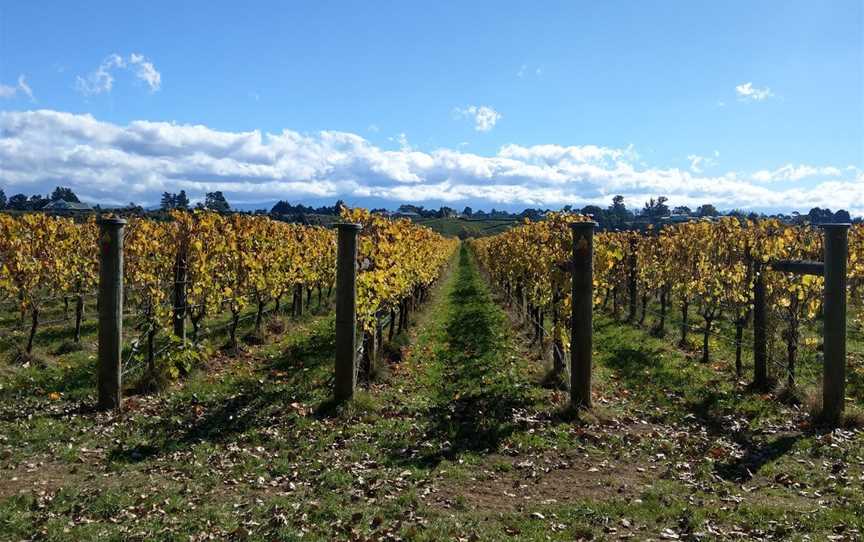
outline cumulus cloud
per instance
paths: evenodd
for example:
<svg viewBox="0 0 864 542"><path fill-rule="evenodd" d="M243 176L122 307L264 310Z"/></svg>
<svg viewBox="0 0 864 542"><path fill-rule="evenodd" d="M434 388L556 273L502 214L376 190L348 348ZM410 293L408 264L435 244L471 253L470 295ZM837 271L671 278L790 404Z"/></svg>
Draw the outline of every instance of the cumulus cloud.
<svg viewBox="0 0 864 542"><path fill-rule="evenodd" d="M753 180L761 182L790 181L799 181L803 179L814 177L839 177L843 174L840 168L832 166L813 166L802 164L798 165L788 164L774 170L759 170L752 175ZM846 171L853 171L858 169L850 166Z"/></svg>
<svg viewBox="0 0 864 542"><path fill-rule="evenodd" d="M225 192L231 201L300 200L314 198L376 198L389 201L437 201L472 204L556 207L564 205L608 204L614 194L623 194L630 206L639 206L650 197L666 194L673 205L696 206L709 201L720 208L805 210L815 206L848 209L851 213L864 214L864 176L858 168L837 168L837 175L824 167L813 184L784 186L782 180L768 185L753 177L732 173L708 176L679 168L645 167L632 147L616 148L592 145L506 145L490 156L444 148L423 152L409 146L406 139L394 138L399 150L384 150L357 134L335 131L306 134L286 129L278 133L217 131L206 126L140 120L123 125L100 121L92 116L45 110L0 113L0 179L6 192L45 193L58 184L70 186L86 199L105 203L157 203L162 192L184 190L194 197L215 189Z"/></svg>
<svg viewBox="0 0 864 542"><path fill-rule="evenodd" d="M769 87L761 88L755 88L751 82L747 82L734 87L739 100L746 101L762 101L774 95Z"/></svg>
<svg viewBox="0 0 864 542"><path fill-rule="evenodd" d="M27 96L32 102L36 101L32 90L26 81L26 76L22 74L18 76L17 85L10 85L0 84L0 99L9 99L13 98L20 93Z"/></svg>
<svg viewBox="0 0 864 542"><path fill-rule="evenodd" d="M153 63L141 54L133 53L126 58L114 53L104 59L102 63L92 72L84 76L76 76L76 90L87 96L111 92L114 82L114 73L118 70L128 70L138 79L144 82L153 93L161 89L161 75L156 69Z"/></svg>
<svg viewBox="0 0 864 542"><path fill-rule="evenodd" d="M483 105L481 106L470 105L464 108L457 108L454 110L457 117L462 118L468 118L474 121L476 131L487 132L493 128L502 117L501 114L491 107Z"/></svg>
<svg viewBox="0 0 864 542"><path fill-rule="evenodd" d="M711 167L717 164L717 159L719 156L719 151L715 150L712 156L703 156L692 154L687 156L687 160L690 161L690 170L695 173L702 173L704 167Z"/></svg>

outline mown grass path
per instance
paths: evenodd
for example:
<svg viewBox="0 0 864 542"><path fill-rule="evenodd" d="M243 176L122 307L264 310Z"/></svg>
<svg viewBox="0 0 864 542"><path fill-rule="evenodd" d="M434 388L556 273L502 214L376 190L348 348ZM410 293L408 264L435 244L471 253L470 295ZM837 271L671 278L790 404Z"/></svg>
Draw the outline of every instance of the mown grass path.
<svg viewBox="0 0 864 542"><path fill-rule="evenodd" d="M506 316L494 302L468 251L463 247L459 256L458 266L453 278L434 311L427 336L420 341L420 347L432 348L422 353L429 358L418 362L425 365L425 373L416 392L431 403L423 413L427 421L426 441L438 443L440 448L424 455L424 460L434 463L442 459L453 460L466 453L486 453L498 451L520 427L513 413L533 406L540 397L540 390L530 383L532 368L524 364Z"/></svg>

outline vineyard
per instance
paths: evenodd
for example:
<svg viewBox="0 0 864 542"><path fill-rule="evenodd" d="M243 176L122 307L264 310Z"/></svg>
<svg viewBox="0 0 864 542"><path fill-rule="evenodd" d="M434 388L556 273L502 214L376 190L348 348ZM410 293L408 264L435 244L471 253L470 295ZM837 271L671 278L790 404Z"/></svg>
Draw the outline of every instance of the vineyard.
<svg viewBox="0 0 864 542"><path fill-rule="evenodd" d="M654 318L650 333L662 337L670 333L670 312L677 311L678 345L692 349L691 332L699 334L700 362L709 363L712 345L722 342L734 347L734 376L743 378L744 350L753 350L753 316L757 284L763 288L764 303L770 315L759 343L763 343L775 380L782 380L791 393L802 378L811 387L821 376L818 351L822 348L815 323L822 316L824 279L820 276L772 270L771 261L821 261L823 253L823 233L816 228L791 226L775 220L745 221L730 217L714 221L697 221L645 232L601 232L594 242L594 309L603 309L634 324L645 325L649 312ZM531 321L537 337L548 337L555 369L563 372L565 355L570 346L569 319L572 298L568 266L574 252L569 235L570 225L589 219L576 215L557 214L544 221L524 224L499 235L471 241L474 250L492 280L519 304ZM864 300L864 228L859 223L849 232L848 273L848 297L859 316ZM861 320L848 320L848 334L861 336ZM769 381L757 374L753 383L764 388ZM862 389L856 388L856 399L863 400Z"/></svg>
<svg viewBox="0 0 864 542"><path fill-rule="evenodd" d="M336 236L333 230L321 227L290 224L259 217L175 211L166 222L133 218L124 229L123 318L133 330L134 338L128 342L123 370L142 360L150 381L185 371L191 354L176 354L215 331L228 330L227 348L236 355L241 347L237 331L242 319L254 319L254 328L247 341L262 341L264 315L286 309L299 316L316 294L319 307L332 293L336 276ZM17 326L30 325L25 344L19 347L19 362L29 359L40 325L68 322L70 302L74 304L74 333L71 345L64 345L65 350L75 349L81 340L82 321L88 301L95 301L99 274L100 232L95 219L82 223L41 214L30 214L17 218L0 214L0 303L19 312ZM361 210L345 210L342 218L361 224L357 318L365 335L370 335L386 314L392 332L399 314L399 331L404 327L411 300L420 301L454 248L454 242L404 220L390 221ZM40 317L53 308L55 317L45 322ZM56 317L58 303L63 304L62 316ZM187 346L186 322L192 327Z"/></svg>
<svg viewBox="0 0 864 542"><path fill-rule="evenodd" d="M347 207L334 228L290 224L261 216L173 211L165 220L108 218L81 221L36 214L0 215L0 540L503 540L729 540L857 540L864 531L864 435L860 427L864 402L864 226L849 228L844 281L844 417L835 425L822 423L820 393L832 355L830 287L836 282L827 245L830 229L724 217L638 231L597 231L588 217L560 212L462 243L421 225ZM105 373L118 375L103 404Z"/></svg>

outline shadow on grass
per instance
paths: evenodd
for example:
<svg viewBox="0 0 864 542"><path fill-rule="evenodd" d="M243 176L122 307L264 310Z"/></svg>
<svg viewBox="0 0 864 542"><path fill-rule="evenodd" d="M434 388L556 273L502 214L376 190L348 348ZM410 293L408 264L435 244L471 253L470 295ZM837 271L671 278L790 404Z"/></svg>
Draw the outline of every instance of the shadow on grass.
<svg viewBox="0 0 864 542"><path fill-rule="evenodd" d="M487 291L482 288L479 275L464 245L461 250L455 285L450 295L451 310L445 327L447 347L437 355L436 363L440 372L436 384L439 388L427 391L432 397L432 405L423 415L430 422L424 439L427 446L412 457L397 456L396 461L431 468L444 459L453 459L465 452L495 452L502 442L515 432L524 429L514 418L513 411L533 405L522 381L508 369L505 353L497 345L504 324Z"/></svg>
<svg viewBox="0 0 864 542"><path fill-rule="evenodd" d="M289 405L294 402L307 403L320 400L320 390L330 390L326 384L329 373L329 365L335 353L334 328L332 319L328 319L316 327L311 333L289 347L279 356L256 373L233 386L222 390L211 399L199 402L194 395L178 397L165 413L142 428L141 432L148 437L149 442L132 447L115 449L109 455L109 460L123 462L138 462L160 455L187 448L203 442L221 443L235 439L240 435L258 428L276 426L284 427L294 424L298 415ZM183 419L178 424L177 417Z"/></svg>
<svg viewBox="0 0 864 542"><path fill-rule="evenodd" d="M744 450L743 456L714 464L717 475L727 480L739 482L750 478L764 466L788 453L798 441L807 435L801 433L778 435L765 439L761 438L748 429L731 430L728 425L728 415L734 413L734 397L711 379L700 379L697 373L703 368L695 366L691 369L665 361L661 356L662 350L643 347L639 349L627 348L616 348L605 364L613 369L627 387L646 400L667 409L679 409L704 428L709 436L729 438ZM675 401L670 398L670 393L681 400Z"/></svg>

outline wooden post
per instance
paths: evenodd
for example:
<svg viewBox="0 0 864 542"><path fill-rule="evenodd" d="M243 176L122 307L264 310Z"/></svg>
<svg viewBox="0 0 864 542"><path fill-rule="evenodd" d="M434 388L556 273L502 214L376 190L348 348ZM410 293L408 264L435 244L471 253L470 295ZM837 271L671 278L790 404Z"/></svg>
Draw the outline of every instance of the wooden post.
<svg viewBox="0 0 864 542"><path fill-rule="evenodd" d="M824 317L823 321L824 359L823 388L823 415L826 422L834 424L840 422L845 406L846 336L846 283L848 239L847 235L850 224L824 224L824 231Z"/></svg>
<svg viewBox="0 0 864 542"><path fill-rule="evenodd" d="M356 386L356 359L357 355L356 334L356 277L357 235L361 228L360 224L346 223L338 223L337 274L336 278L337 286L335 333L336 331L335 394L336 401L352 399Z"/></svg>
<svg viewBox="0 0 864 542"><path fill-rule="evenodd" d="M628 322L636 322L637 304L637 240L632 237L629 240L628 269L628 287L629 305Z"/></svg>
<svg viewBox="0 0 864 542"><path fill-rule="evenodd" d="M107 218L99 220L100 232L99 242L100 260L98 301L99 310L98 321L98 369L97 374L98 402L97 407L101 410L119 410L122 406L122 328L123 298L123 245L125 220L117 218Z"/></svg>
<svg viewBox="0 0 864 542"><path fill-rule="evenodd" d="M174 335L181 340L185 346L186 340L187 284L187 244L184 239L179 245L174 270L175 274L174 289L173 327Z"/></svg>
<svg viewBox="0 0 864 542"><path fill-rule="evenodd" d="M765 278L765 267L760 263L756 263L754 271L754 301L753 318L754 334L753 338L754 364L754 375L753 384L754 388L765 391L768 387L767 360L767 322Z"/></svg>
<svg viewBox="0 0 864 542"><path fill-rule="evenodd" d="M596 223L592 222L577 222L571 224L572 236L572 279L571 336L571 404L578 408L590 408L592 403L591 397L593 310L593 233Z"/></svg>

